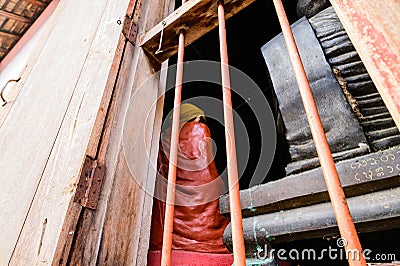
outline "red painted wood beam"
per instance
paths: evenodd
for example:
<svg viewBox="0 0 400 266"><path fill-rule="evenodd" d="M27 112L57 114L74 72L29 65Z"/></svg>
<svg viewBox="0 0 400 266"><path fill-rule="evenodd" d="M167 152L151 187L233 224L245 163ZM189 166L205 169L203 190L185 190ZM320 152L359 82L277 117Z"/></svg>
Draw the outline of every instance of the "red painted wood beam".
<svg viewBox="0 0 400 266"><path fill-rule="evenodd" d="M398 128L400 128L400 32L399 28L400 22L400 5L398 0L384 0L380 1L372 0L330 0L343 25L367 69L371 77L382 97Z"/></svg>

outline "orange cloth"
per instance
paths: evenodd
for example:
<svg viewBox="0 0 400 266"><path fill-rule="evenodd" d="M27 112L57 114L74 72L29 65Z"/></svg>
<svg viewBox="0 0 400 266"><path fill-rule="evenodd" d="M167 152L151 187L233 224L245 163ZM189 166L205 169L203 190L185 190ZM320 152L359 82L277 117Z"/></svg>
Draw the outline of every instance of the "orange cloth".
<svg viewBox="0 0 400 266"><path fill-rule="evenodd" d="M181 128L179 140L179 150L176 181L177 186L176 193L176 205L174 211L174 220L172 249L177 250L203 252L212 253L229 253L222 241L222 235L229 221L220 214L218 197L225 190L224 185L222 180L219 176L213 159L211 138L209 129L204 123L194 122L188 122ZM165 201L159 199L165 199L166 189L166 180L168 176L168 162L170 133L169 129L162 137L158 159L158 173L155 196L153 206L153 213L151 229L150 247L150 251L162 250L163 227L165 214Z"/></svg>

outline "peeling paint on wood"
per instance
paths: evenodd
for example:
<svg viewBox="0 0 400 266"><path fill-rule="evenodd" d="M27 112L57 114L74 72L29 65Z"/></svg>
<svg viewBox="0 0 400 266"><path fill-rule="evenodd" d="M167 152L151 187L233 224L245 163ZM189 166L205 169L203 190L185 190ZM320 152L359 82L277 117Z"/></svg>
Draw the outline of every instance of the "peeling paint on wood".
<svg viewBox="0 0 400 266"><path fill-rule="evenodd" d="M400 128L400 36L398 26L400 23L400 3L396 0L377 1L371 0L355 0L351 1L345 0L331 0L332 4L370 75L382 97L398 127Z"/></svg>

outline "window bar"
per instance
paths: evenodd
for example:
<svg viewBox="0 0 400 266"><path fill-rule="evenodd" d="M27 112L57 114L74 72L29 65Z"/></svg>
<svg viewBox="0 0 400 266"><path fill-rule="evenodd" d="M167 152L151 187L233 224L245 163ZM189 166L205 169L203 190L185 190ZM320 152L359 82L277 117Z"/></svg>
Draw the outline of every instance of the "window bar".
<svg viewBox="0 0 400 266"><path fill-rule="evenodd" d="M172 120L171 139L169 161L168 180L166 202L165 218L163 235L163 239L161 261L161 266L170 266L172 258L172 238L174 215L175 192L176 182L176 170L178 157L178 153L180 118L180 110L182 86L183 74L184 49L185 47L185 31L182 29L179 34L178 56L177 61L177 67L175 89L173 116ZM184 4L185 0L183 0Z"/></svg>
<svg viewBox="0 0 400 266"><path fill-rule="evenodd" d="M346 252L358 250L358 256L348 256L349 265L367 265L362 253L362 249L353 220L348 207L346 199L332 156L324 131L311 90L291 29L281 0L273 0L286 44L297 81L312 134L320 162L326 184L342 239L346 243L345 248Z"/></svg>
<svg viewBox="0 0 400 266"><path fill-rule="evenodd" d="M224 6L222 1L218 1L218 13L219 33L222 81L223 91L223 104L226 144L227 166L228 177L229 195L231 219L234 262L234 266L242 266L246 265L246 261L245 252L243 232L242 219L239 188L238 175L234 129L232 107L230 78L227 47Z"/></svg>

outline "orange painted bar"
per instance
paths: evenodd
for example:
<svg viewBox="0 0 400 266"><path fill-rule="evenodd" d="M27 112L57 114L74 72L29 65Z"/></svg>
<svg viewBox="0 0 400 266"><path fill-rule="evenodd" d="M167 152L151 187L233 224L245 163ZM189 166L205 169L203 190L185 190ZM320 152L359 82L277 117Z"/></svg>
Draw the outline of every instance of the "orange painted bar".
<svg viewBox="0 0 400 266"><path fill-rule="evenodd" d="M166 203L165 220L164 225L162 250L161 259L161 266L170 266L172 259L172 237L174 217L175 190L176 188L176 170L178 157L178 153L180 122L180 112L181 98L183 74L184 51L185 47L185 33L182 29L179 35L179 39L176 79L175 88L175 93L173 115L171 134L171 141L169 158L168 179Z"/></svg>
<svg viewBox="0 0 400 266"><path fill-rule="evenodd" d="M223 3L219 0L218 7L219 37L220 45L221 69L223 92L223 105L226 143L227 165L228 180L231 219L233 247L234 263L235 266L242 266L246 265L242 220L239 186L235 139L232 107L230 78L228 58L225 19L225 13Z"/></svg>
<svg viewBox="0 0 400 266"><path fill-rule="evenodd" d="M320 162L326 184L336 218L341 236L344 241L346 251L357 250L358 257L350 255L348 257L349 265L366 265L366 261L362 255L362 248L347 203L340 181L323 128L306 74L298 50L281 0L273 0L280 24L282 28L283 35L286 43L303 102Z"/></svg>

